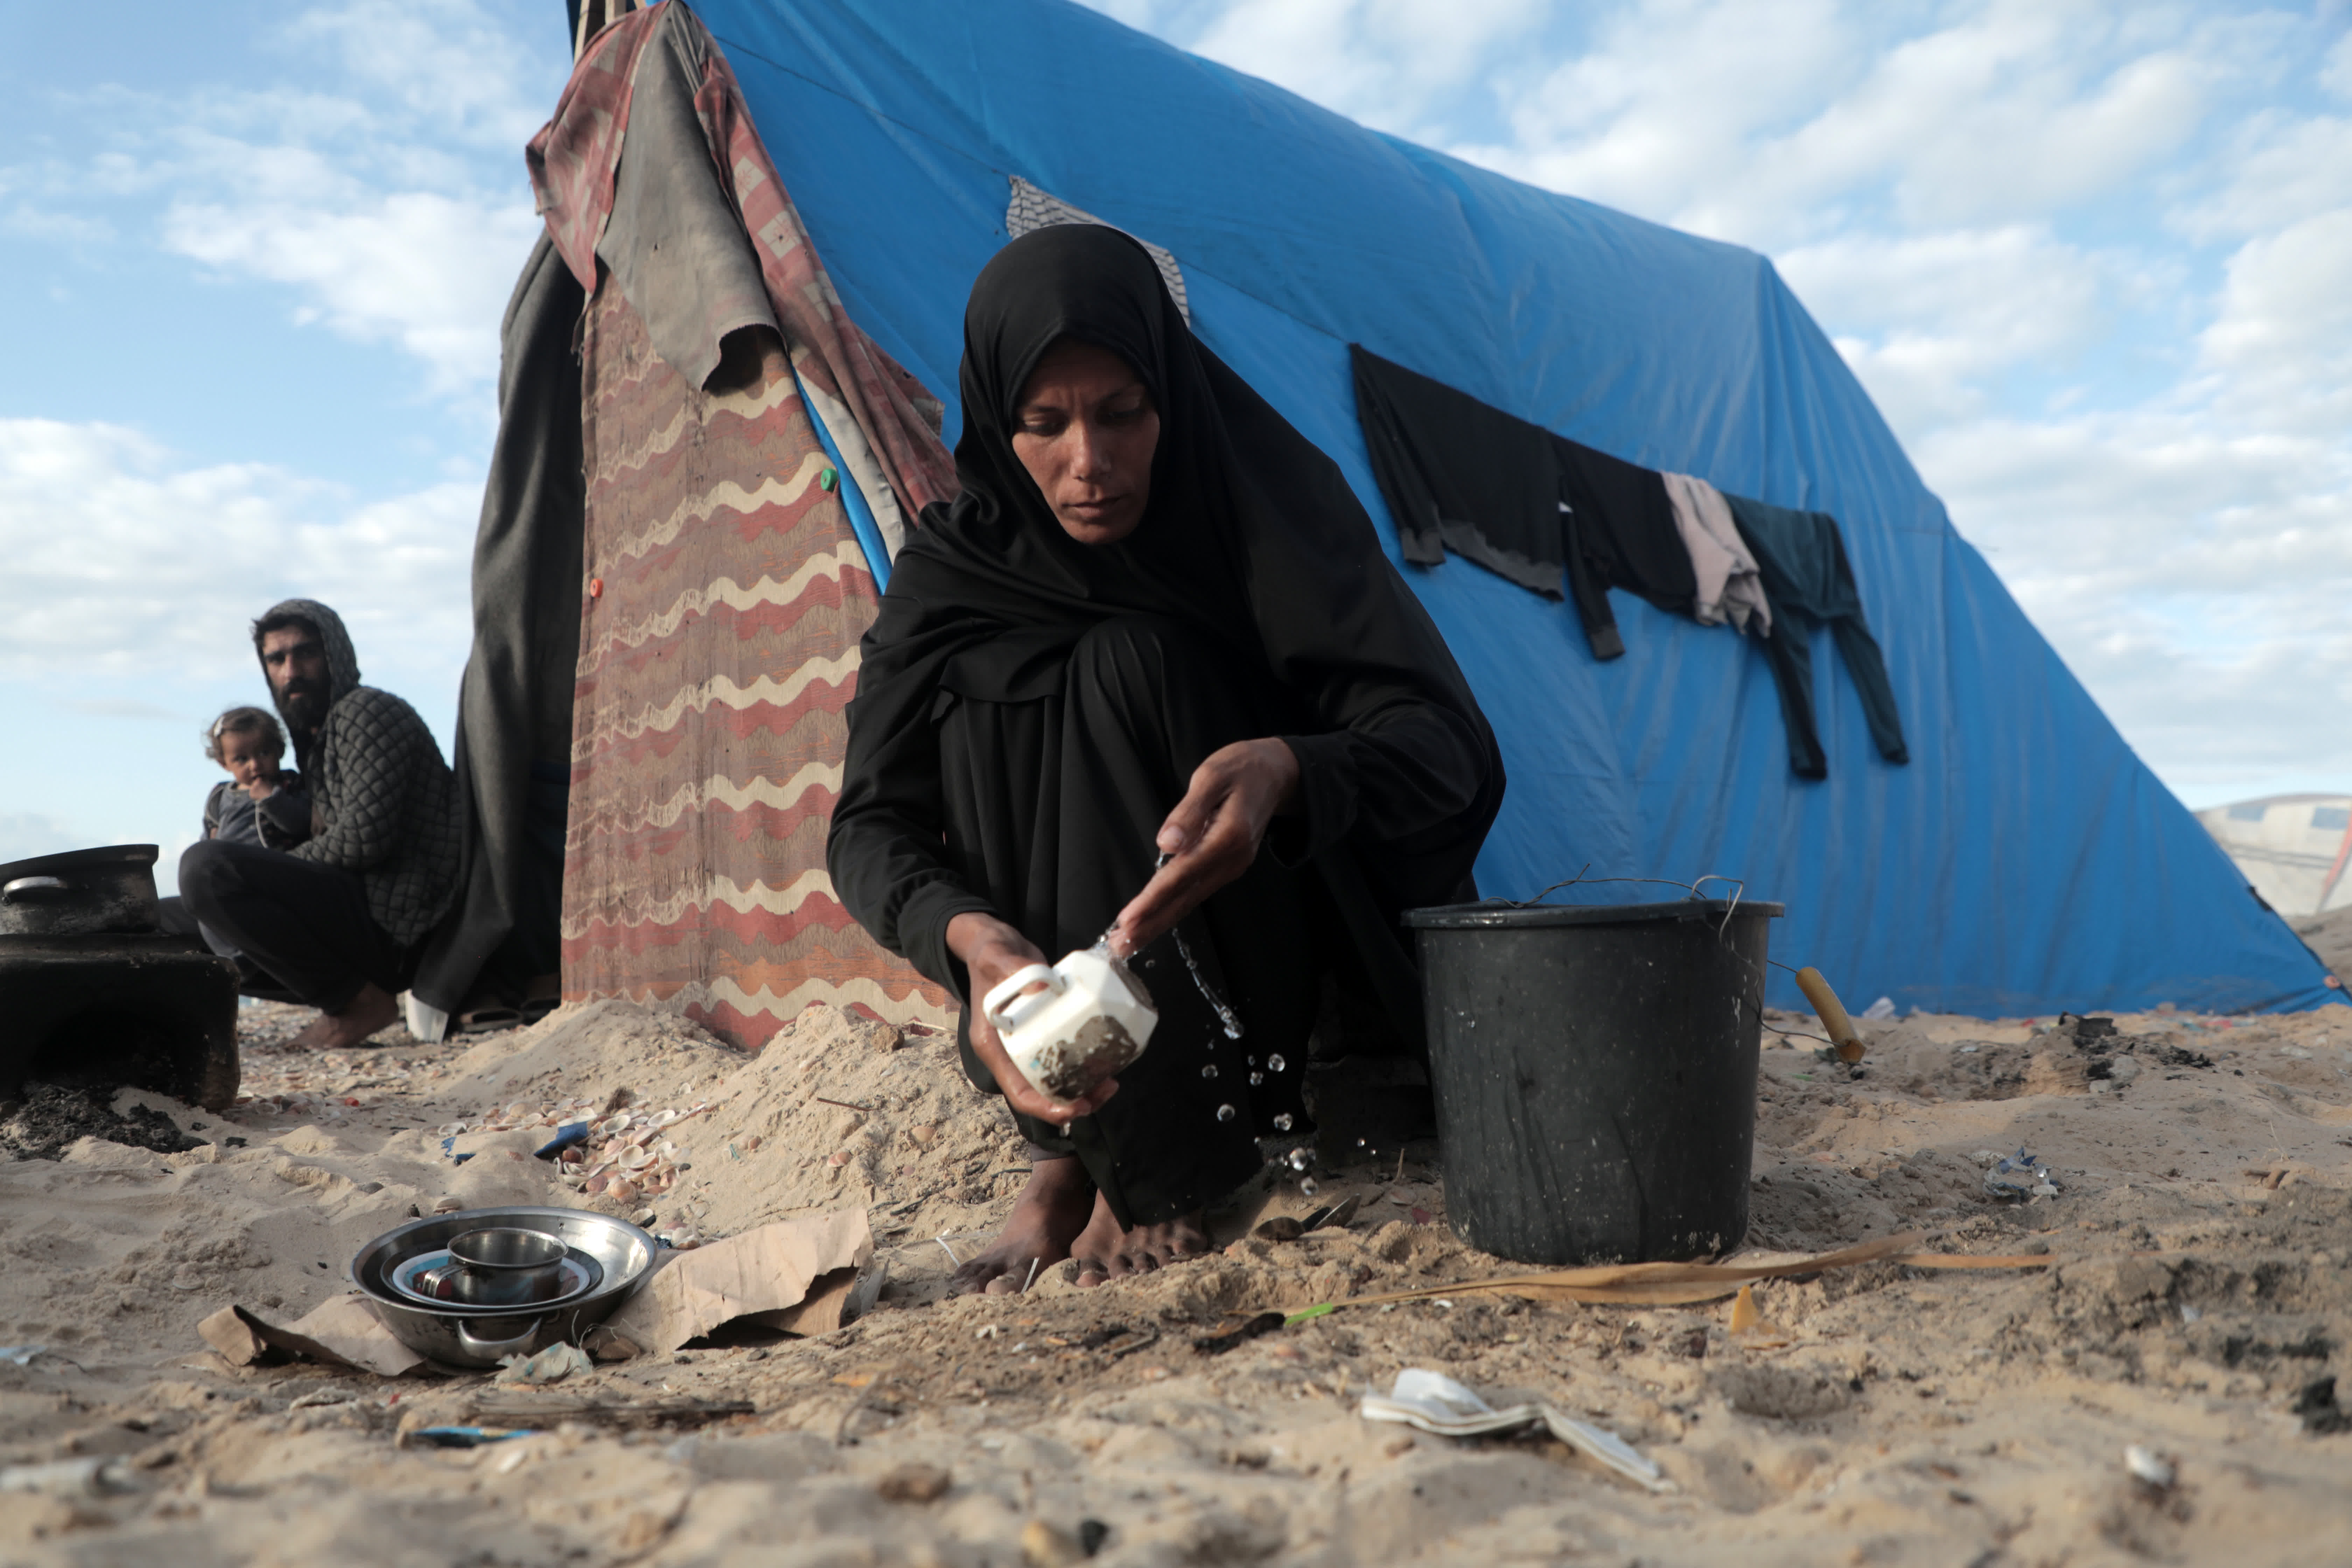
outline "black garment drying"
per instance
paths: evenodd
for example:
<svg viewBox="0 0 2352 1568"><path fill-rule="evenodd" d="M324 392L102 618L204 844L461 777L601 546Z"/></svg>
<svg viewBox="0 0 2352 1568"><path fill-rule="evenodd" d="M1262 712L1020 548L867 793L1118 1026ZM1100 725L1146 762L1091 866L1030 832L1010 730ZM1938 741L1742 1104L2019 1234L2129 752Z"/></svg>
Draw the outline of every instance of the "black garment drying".
<svg viewBox="0 0 2352 1568"><path fill-rule="evenodd" d="M1528 589L1559 599L1566 555L1559 502L1563 500L1549 432L1352 344L1349 351L1360 421L1377 481L1400 532L1404 559L1424 566L1441 564L1448 549Z"/></svg>
<svg viewBox="0 0 2352 1568"><path fill-rule="evenodd" d="M1557 436L1552 446L1568 510L1565 515L1569 582L1594 656L1604 660L1622 656L1625 647L1605 590L1613 586L1634 592L1664 611L1692 616L1698 589L1690 552L1676 528L1662 475Z"/></svg>
<svg viewBox="0 0 2352 1568"><path fill-rule="evenodd" d="M1080 659L1087 637L1107 623L1150 620L1156 661L1183 673L1130 717L1129 737L1161 725L1171 755L1222 730L1208 719L1181 735L1170 716L1188 701L1226 714L1243 694L1255 732L1284 737L1300 761L1299 808L1269 836L1270 858L1328 897L1402 1038L1421 1038L1419 988L1397 918L1403 909L1469 895L1472 865L1501 801L1505 777L1493 734L1434 626L1382 554L1370 522L1335 465L1192 337L1142 247L1107 227L1062 225L1005 246L978 279L966 316L958 500L930 509L896 563L877 621L864 638L841 796L832 816L827 865L843 903L876 939L971 1005L945 932L953 915L980 910L1005 919L1053 956L1098 936L1119 905L1066 889L1054 844L1126 845L1099 874L1130 897L1148 877L1157 824L1181 795L1181 775L1145 779L1108 767L1083 799L1067 794L1071 750L1042 738L1116 693ZM1066 335L1111 350L1137 369L1161 418L1149 510L1133 535L1092 548L1066 533L1011 447L1017 397L1045 351ZM1227 1156L1214 1137L1129 1150L1105 1120L1113 1106L1149 1121L1145 1092L1125 1086L1103 1116L1081 1120L1070 1140L1127 1222L1167 1219L1222 1177ZM970 782L967 803L1059 795L1055 834L950 812L950 764ZM1194 955L1229 973L1245 963L1213 914ZM1171 942L1145 950L1161 1005L1174 1006ZM1031 711L981 719L984 705Z"/></svg>
<svg viewBox="0 0 2352 1568"><path fill-rule="evenodd" d="M1661 475L1557 436L1440 383L1349 345L1360 419L1376 479L1399 529L1406 560L1437 565L1447 549L1549 598L1572 595L1596 658L1614 658L1625 651L1606 590L1622 587L1673 613L1690 616L1697 595L1695 572L1673 516Z"/></svg>
<svg viewBox="0 0 2352 1568"><path fill-rule="evenodd" d="M580 365L574 344L585 301L580 285L542 233L516 285L502 325L499 419L472 559L474 642L461 681L452 770L464 848L455 906L435 931L418 963L413 990L429 1005L456 1016L477 994L520 1003L533 978L560 969L563 837L568 808L572 709L580 642L584 510Z"/></svg>
<svg viewBox="0 0 2352 1568"><path fill-rule="evenodd" d="M1782 704L1792 770L1808 778L1826 777L1827 768L1813 703L1810 634L1821 623L1830 625L1861 699L1872 737L1881 755L1893 763L1908 763L1907 749L1882 651L1867 626L1857 587L1835 519L1826 513L1794 510L1737 496L1727 497L1740 533L1754 556L1774 617L1766 647Z"/></svg>

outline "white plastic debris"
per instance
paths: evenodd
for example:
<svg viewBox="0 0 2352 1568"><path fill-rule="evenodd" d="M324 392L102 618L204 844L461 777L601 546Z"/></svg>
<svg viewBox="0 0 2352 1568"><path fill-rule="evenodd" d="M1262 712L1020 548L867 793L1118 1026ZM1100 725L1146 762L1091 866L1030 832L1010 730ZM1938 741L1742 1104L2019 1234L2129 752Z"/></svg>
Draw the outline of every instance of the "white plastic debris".
<svg viewBox="0 0 2352 1568"><path fill-rule="evenodd" d="M1882 995L1863 1011L1860 1016L1865 1020L1881 1021L1894 1018L1896 1015L1896 1006L1890 996Z"/></svg>
<svg viewBox="0 0 2352 1568"><path fill-rule="evenodd" d="M62 1498L96 1496L136 1490L129 1468L123 1462L97 1457L0 1467L0 1493L33 1493Z"/></svg>
<svg viewBox="0 0 2352 1568"><path fill-rule="evenodd" d="M1435 1371L1408 1368L1399 1373L1389 1394L1365 1394L1360 1410L1365 1419L1401 1423L1440 1436L1465 1437L1512 1430L1540 1423L1554 1436L1600 1463L1655 1493L1672 1489L1655 1464L1611 1432L1569 1416L1552 1405L1528 1403L1496 1409L1470 1388Z"/></svg>
<svg viewBox="0 0 2352 1568"><path fill-rule="evenodd" d="M501 1358L498 1382L509 1384L543 1384L557 1383L575 1373L584 1373L593 1370L593 1363L585 1352L576 1346L559 1342L530 1356L511 1355Z"/></svg>
<svg viewBox="0 0 2352 1568"><path fill-rule="evenodd" d="M2168 1489L2175 1482L2177 1476L2175 1465L2163 1456L2141 1445L2128 1445L2125 1451L2126 1467L2137 1479L2158 1490Z"/></svg>
<svg viewBox="0 0 2352 1568"><path fill-rule="evenodd" d="M0 1362L5 1362L20 1367L28 1365L34 1359L45 1352L47 1347L38 1345L20 1345L16 1346L0 1346Z"/></svg>
<svg viewBox="0 0 2352 1568"><path fill-rule="evenodd" d="M2060 1189L2053 1181L2051 1169L2039 1163L2021 1144L2016 1153L2000 1159L1985 1174L1985 1187L1997 1197L2022 1199L2031 1197L2056 1195Z"/></svg>

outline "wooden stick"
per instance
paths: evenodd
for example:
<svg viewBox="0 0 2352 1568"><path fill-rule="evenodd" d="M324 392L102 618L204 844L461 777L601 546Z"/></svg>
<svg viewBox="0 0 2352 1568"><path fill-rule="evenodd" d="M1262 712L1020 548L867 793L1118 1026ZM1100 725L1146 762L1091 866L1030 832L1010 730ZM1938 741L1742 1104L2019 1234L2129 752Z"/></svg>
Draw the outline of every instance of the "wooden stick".
<svg viewBox="0 0 2352 1568"><path fill-rule="evenodd" d="M1749 1280L1815 1273L1876 1261L1936 1269L2045 1268L2057 1260L2047 1255L1985 1257L1910 1251L1924 1238L1922 1233L1907 1233L1806 1258L1773 1264L1652 1263L1574 1268L1434 1286L1344 1300L1335 1304L1350 1308L1475 1293L1513 1294L1537 1300L1562 1300L1601 1304L1684 1305L1721 1299Z"/></svg>

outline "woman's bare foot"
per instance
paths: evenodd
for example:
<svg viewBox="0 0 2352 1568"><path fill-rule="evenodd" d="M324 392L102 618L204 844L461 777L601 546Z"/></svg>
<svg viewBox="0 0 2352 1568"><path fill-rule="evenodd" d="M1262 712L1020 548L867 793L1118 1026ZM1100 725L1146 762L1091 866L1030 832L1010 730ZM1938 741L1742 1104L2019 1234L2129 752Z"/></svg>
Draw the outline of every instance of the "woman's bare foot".
<svg viewBox="0 0 2352 1568"><path fill-rule="evenodd" d="M1108 1205L1097 1194L1091 1220L1070 1246L1070 1255L1080 1260L1079 1286L1097 1286L1117 1276L1151 1271L1170 1264L1203 1255L1211 1248L1200 1210L1160 1224L1121 1228Z"/></svg>
<svg viewBox="0 0 2352 1568"><path fill-rule="evenodd" d="M370 981L340 1012L323 1013L290 1042L294 1047L319 1049L342 1049L353 1047L396 1020L399 1011L395 998Z"/></svg>
<svg viewBox="0 0 2352 1568"><path fill-rule="evenodd" d="M1002 1279L1014 1290L1026 1288L1034 1263L1039 1270L1068 1258L1071 1242L1086 1226L1094 1206L1095 1188L1081 1162L1072 1154L1047 1158L1033 1157L1032 1174L996 1242L989 1248L963 1263L950 1278L950 1295L982 1292Z"/></svg>

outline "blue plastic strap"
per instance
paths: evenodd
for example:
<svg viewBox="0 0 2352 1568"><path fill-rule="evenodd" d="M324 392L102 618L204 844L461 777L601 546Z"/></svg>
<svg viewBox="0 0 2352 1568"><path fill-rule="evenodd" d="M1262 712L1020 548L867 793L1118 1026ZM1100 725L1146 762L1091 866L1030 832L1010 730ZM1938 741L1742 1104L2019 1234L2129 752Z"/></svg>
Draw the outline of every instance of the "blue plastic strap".
<svg viewBox="0 0 2352 1568"><path fill-rule="evenodd" d="M808 396L795 371L795 383L801 393L803 405L823 448L838 476L838 492L878 589L887 589L890 568L889 555L877 521L825 424Z"/></svg>

